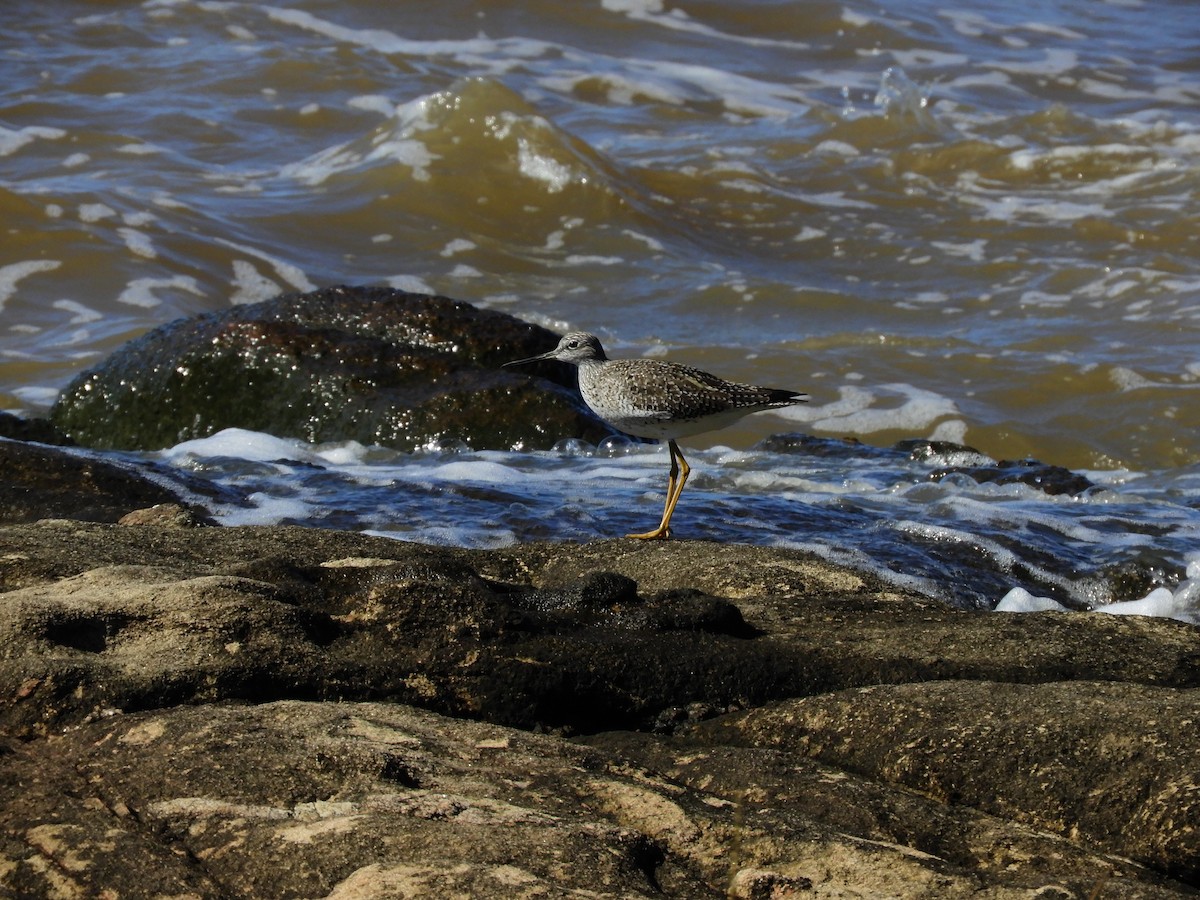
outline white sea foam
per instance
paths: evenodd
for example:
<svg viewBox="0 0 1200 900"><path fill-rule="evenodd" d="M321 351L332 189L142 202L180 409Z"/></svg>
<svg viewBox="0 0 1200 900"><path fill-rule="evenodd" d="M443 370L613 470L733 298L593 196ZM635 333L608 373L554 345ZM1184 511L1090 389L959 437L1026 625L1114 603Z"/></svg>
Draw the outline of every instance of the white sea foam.
<svg viewBox="0 0 1200 900"><path fill-rule="evenodd" d="M657 239L649 235L630 229L623 229L622 233L631 238L647 246L653 251L661 253L666 249L664 244Z"/></svg>
<svg viewBox="0 0 1200 900"><path fill-rule="evenodd" d="M900 430L921 434L940 419L960 415L953 400L929 390L905 384L895 383L874 386L870 389L849 385L839 387L839 399L823 405L809 404L777 410L776 414L794 421L809 423L823 431L842 434L866 434L887 430ZM899 398L900 404L880 408L880 404L891 402Z"/></svg>
<svg viewBox="0 0 1200 900"><path fill-rule="evenodd" d="M544 183L549 193L558 193L574 181L585 179L576 176L570 167L535 149L529 140L523 137L518 139L518 167L520 172L527 177Z"/></svg>
<svg viewBox="0 0 1200 900"><path fill-rule="evenodd" d="M231 526L251 526L273 524L279 524L283 522L308 522L319 521L319 516L311 503L300 497L283 497L262 492L254 492L245 497L249 505L245 507L233 507L224 512L221 518L224 524Z"/></svg>
<svg viewBox="0 0 1200 900"><path fill-rule="evenodd" d="M1003 59L990 60L985 63L985 67L1013 74L1050 76L1063 75L1079 67L1079 55L1077 51L1063 47L1049 47L1044 50L1040 59L1023 60Z"/></svg>
<svg viewBox="0 0 1200 900"><path fill-rule="evenodd" d="M1032 612L1051 611L1068 612L1069 609L1051 598L1041 597L1033 595L1026 589L1017 587L1012 589L1002 598L994 609L995 612Z"/></svg>
<svg viewBox="0 0 1200 900"><path fill-rule="evenodd" d="M824 237L828 234L825 230L806 225L802 230L793 237L794 242L800 243L819 238Z"/></svg>
<svg viewBox="0 0 1200 900"><path fill-rule="evenodd" d="M280 292L280 287L276 282L263 275L254 264L248 261L235 259L231 263L233 274L231 285L233 289L229 303L236 305L252 304L277 296Z"/></svg>
<svg viewBox="0 0 1200 900"><path fill-rule="evenodd" d="M0 157L11 155L25 146L38 139L57 140L66 136L67 132L62 129L43 126L29 126L19 129L10 129L0 125Z"/></svg>
<svg viewBox="0 0 1200 900"><path fill-rule="evenodd" d="M974 11L947 9L939 9L936 14L941 17L950 20L955 30L960 34L972 38L1001 32L1007 28L988 19L980 13Z"/></svg>
<svg viewBox="0 0 1200 900"><path fill-rule="evenodd" d="M116 210L104 203L86 203L80 205L78 210L80 220L86 223L95 223L117 215Z"/></svg>
<svg viewBox="0 0 1200 900"><path fill-rule="evenodd" d="M983 238L972 241L960 243L941 241L930 242L932 246L951 256L965 258L975 262L983 262L985 258L985 249L988 243L988 239Z"/></svg>
<svg viewBox="0 0 1200 900"><path fill-rule="evenodd" d="M860 156L861 152L854 146L844 141L828 139L820 142L812 148L812 153L817 154L823 154L840 156L848 158Z"/></svg>
<svg viewBox="0 0 1200 900"><path fill-rule="evenodd" d="M540 86L553 92L568 94L578 91L586 81L591 90L598 84L603 88L606 100L615 105L630 106L640 101L648 101L670 105L682 105L688 98L686 93L666 80L633 76L616 72L580 71L543 77L538 80Z"/></svg>
<svg viewBox="0 0 1200 900"><path fill-rule="evenodd" d="M86 324L102 320L106 315L96 309L68 299L61 299L53 302L52 307L71 313L73 317L69 320L69 324Z"/></svg>
<svg viewBox="0 0 1200 900"><path fill-rule="evenodd" d="M155 259L158 254L149 236L137 229L129 227L117 228L117 233L121 236L130 252L137 256L148 259Z"/></svg>
<svg viewBox="0 0 1200 900"><path fill-rule="evenodd" d="M570 254L562 259L562 263L568 266L590 266L594 265L605 266L614 266L619 265L625 262L624 257L614 256L609 256L574 254Z"/></svg>
<svg viewBox="0 0 1200 900"><path fill-rule="evenodd" d="M1114 525L1127 508L1105 496L1049 497L1030 486L978 484L968 477L926 481L927 464L852 457L844 460L718 448L688 452L694 474L676 524L712 538L760 533L760 542L795 547L872 572L893 584L936 596L948 575L922 562L922 548L963 548L990 577L1025 577L1066 593L1082 605L1100 605L1105 611L1184 616L1200 604L1200 554L1188 558L1188 584L1171 593L1173 608L1157 593L1136 605L1104 604L1096 581L1071 582L1073 566L1044 566L1057 547L1091 547L1108 554L1157 547L1157 533ZM663 448L625 443L622 452L609 454L578 440L558 451L531 453L432 448L412 454L352 442L318 445L230 428L206 439L187 441L154 457L197 474L212 473L250 503L217 504L216 515L227 524L266 524L289 521L366 529L404 539L494 546L551 532L563 540L586 539L620 528L633 528L658 514L665 482L666 454ZM1010 593L999 609L1055 608L1028 591ZM847 514L858 517L854 551L830 524ZM1196 535L1198 526L1181 513L1169 526Z"/></svg>
<svg viewBox="0 0 1200 900"><path fill-rule="evenodd" d="M523 62L561 51L559 45L522 37L492 39L482 35L473 38L424 41L404 38L386 29L357 29L341 25L301 10L272 7L264 10L272 21L319 34L334 41L364 48L385 55L394 55L420 58L449 57L474 68L476 74L502 74Z"/></svg>
<svg viewBox="0 0 1200 900"><path fill-rule="evenodd" d="M409 274L390 276L386 281L388 285L399 290L416 293L434 294L438 292L425 280L417 275Z"/></svg>
<svg viewBox="0 0 1200 900"><path fill-rule="evenodd" d="M388 117L395 115L398 108L394 101L385 95L377 94L359 95L351 98L345 103L349 108L372 112Z"/></svg>
<svg viewBox="0 0 1200 900"><path fill-rule="evenodd" d="M0 311L3 311L5 304L16 292L21 281L29 276L42 272L54 271L62 265L61 261L53 260L28 260L10 264L0 267Z"/></svg>
<svg viewBox="0 0 1200 900"><path fill-rule="evenodd" d="M780 84L738 74L710 66L661 60L623 60L620 68L628 68L637 73L639 78L663 85L666 91L681 92L690 100L709 98L719 99L729 111L745 115L784 118L803 113L809 105L803 93L789 84Z"/></svg>
<svg viewBox="0 0 1200 900"><path fill-rule="evenodd" d="M429 117L429 108L438 95L428 95L397 106L384 97L358 97L350 101L351 106L378 112L392 120L378 129L366 142L362 140L337 144L297 162L284 165L280 170L280 176L294 179L310 187L317 187L336 175L379 162L395 162L409 167L413 180L430 181L429 165L438 158L418 136L420 132L433 128L434 124Z"/></svg>
<svg viewBox="0 0 1200 900"><path fill-rule="evenodd" d="M318 287L310 281L302 269L295 265L280 259L253 247L221 238L214 238L217 242L245 254L253 256L271 265L275 272L286 284L299 291L312 291ZM252 281L256 280L249 272L243 271ZM236 277L238 273L238 260L234 264Z"/></svg>
<svg viewBox="0 0 1200 900"><path fill-rule="evenodd" d="M1026 195L1008 194L991 196L980 193L962 195L962 202L980 209L984 218L1010 223L1016 220L1030 219L1051 222L1071 222L1086 218L1108 218L1107 207L1101 203L1083 203L1067 200L1056 200L1036 195Z"/></svg>
<svg viewBox="0 0 1200 900"><path fill-rule="evenodd" d="M859 12L848 7L843 6L841 12L841 21L852 27L859 28L865 27L871 24L874 20L867 16Z"/></svg>
<svg viewBox="0 0 1200 900"><path fill-rule="evenodd" d="M444 257L450 257L460 253L476 249L476 243L470 240L460 238L456 238L448 242L443 248L440 255Z"/></svg>
<svg viewBox="0 0 1200 900"><path fill-rule="evenodd" d="M1188 560L1186 578L1172 590L1165 587L1154 588L1146 596L1136 600L1115 602L1095 606L1093 611L1115 615L1134 615L1171 618L1194 624L1200 624L1200 555ZM995 608L996 612L1027 612L1053 610L1066 611L1065 607L1050 598L1036 596L1022 588L1013 588L999 602Z"/></svg>
<svg viewBox="0 0 1200 900"><path fill-rule="evenodd" d="M140 278L131 280L117 297L117 302L148 309L158 306L163 302L156 292L162 290L182 291L197 296L204 295L196 279L191 276L177 275L164 278Z"/></svg>
<svg viewBox="0 0 1200 900"><path fill-rule="evenodd" d="M189 458L210 457L221 457L262 462L281 460L292 460L315 462L320 458L310 445L300 440L280 438L268 434L237 428L227 428L208 437L184 441L160 453L162 458L175 462Z"/></svg>

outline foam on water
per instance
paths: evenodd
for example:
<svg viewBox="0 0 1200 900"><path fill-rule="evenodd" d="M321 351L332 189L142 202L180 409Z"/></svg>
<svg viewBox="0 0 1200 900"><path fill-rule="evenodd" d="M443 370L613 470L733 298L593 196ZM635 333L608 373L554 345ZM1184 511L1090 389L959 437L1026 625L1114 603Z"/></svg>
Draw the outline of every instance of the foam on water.
<svg viewBox="0 0 1200 900"><path fill-rule="evenodd" d="M1028 609L1047 607L1038 598L1053 594L1059 606L1156 615L1189 616L1200 592L1200 476L1187 504L1146 500L1119 484L1140 482L1132 473L1110 478L1112 489L1096 488L1083 494L1050 496L1023 484L979 484L964 475L929 481L931 470L955 462L948 456L917 463L902 455L850 448L842 455L716 449L687 452L694 471L673 523L678 537L793 547L870 572L897 586L914 589L967 608ZM226 524L294 523L359 530L422 542L490 547L537 539L584 541L645 529L660 515L668 462L663 448L613 441L598 449L576 439L544 453L474 452L460 445L408 454L351 442L319 445L232 429L155 454L119 455L196 494ZM1165 594L1150 592L1146 598L1114 598L1103 571L1150 558L1169 561L1178 583ZM197 477L217 489L200 491Z"/></svg>
<svg viewBox="0 0 1200 900"><path fill-rule="evenodd" d="M280 438L268 434L237 428L228 428L209 437L185 441L161 452L160 457L175 464L185 464L188 460L225 458L249 461L266 462L281 460L292 460L315 463L321 459L319 450L301 440ZM347 444L340 449L341 461L347 461L355 456L351 449L357 444Z"/></svg>
<svg viewBox="0 0 1200 900"><path fill-rule="evenodd" d="M135 278L129 283L117 298L116 302L149 309L159 305L164 301L155 292L162 290L182 291L197 296L204 296L195 278L181 275L164 278Z"/></svg>
<svg viewBox="0 0 1200 900"><path fill-rule="evenodd" d="M60 128L41 126L28 126L18 129L10 129L0 125L0 157L12 155L27 145L39 139L48 140L58 140L66 136L67 132Z"/></svg>
<svg viewBox="0 0 1200 900"><path fill-rule="evenodd" d="M417 135L436 127L429 115L430 107L437 97L423 97L397 106L381 97L360 98L350 100L351 107L376 112L388 117L390 121L376 130L369 140L338 144L296 163L285 164L279 172L283 177L295 179L309 187L319 187L333 176L383 161L394 162L408 167L412 178L417 181L430 181L428 167L437 158Z"/></svg>
<svg viewBox="0 0 1200 900"><path fill-rule="evenodd" d="M509 55L521 58L534 58L548 51L548 46L540 42L519 39L496 41L483 37L461 40L443 40L425 41L406 39L386 29L357 29L336 24L332 21L301 10L267 6L266 13L272 21L310 31L339 42L366 48L384 55L413 56L445 56L483 60L493 59L498 55ZM496 54L499 47L505 51L501 54Z"/></svg>
<svg viewBox="0 0 1200 900"><path fill-rule="evenodd" d="M1186 568L1186 578L1173 589L1162 587L1156 588L1140 599L1102 604L1093 607L1094 612L1116 615L1134 615L1171 618L1192 624L1200 624L1200 553L1188 560ZM1030 612L1053 611L1068 612L1068 608L1048 597L1035 596L1023 588L1013 588L999 602L995 608L995 612Z"/></svg>
<svg viewBox="0 0 1200 900"><path fill-rule="evenodd" d="M959 415L957 405L950 399L931 391L904 384L884 384L866 388L854 385L843 385L838 390L838 399L825 404L808 404L779 410L776 414L783 418L816 427L831 433L867 435L873 433L893 430L925 434L934 424Z"/></svg>
<svg viewBox="0 0 1200 900"><path fill-rule="evenodd" d="M56 270L62 265L61 261L55 260L28 260L15 263L11 263L0 268L0 311L3 311L5 304L16 292L21 281L40 272L50 272Z"/></svg>

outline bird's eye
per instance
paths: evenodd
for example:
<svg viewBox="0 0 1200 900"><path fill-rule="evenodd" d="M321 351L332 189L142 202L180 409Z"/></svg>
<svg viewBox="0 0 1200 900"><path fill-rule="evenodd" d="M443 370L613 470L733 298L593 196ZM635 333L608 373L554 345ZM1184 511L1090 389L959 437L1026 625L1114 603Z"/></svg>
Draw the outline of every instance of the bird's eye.
<svg viewBox="0 0 1200 900"><path fill-rule="evenodd" d="M579 348L580 344L578 340L572 340L567 344L567 348L572 350Z"/></svg>

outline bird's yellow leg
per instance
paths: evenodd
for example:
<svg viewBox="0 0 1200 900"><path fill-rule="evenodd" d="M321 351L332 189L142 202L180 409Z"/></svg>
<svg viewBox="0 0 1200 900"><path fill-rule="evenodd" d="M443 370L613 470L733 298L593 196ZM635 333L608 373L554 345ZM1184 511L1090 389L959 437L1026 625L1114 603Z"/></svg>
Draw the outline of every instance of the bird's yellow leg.
<svg viewBox="0 0 1200 900"><path fill-rule="evenodd" d="M669 442L678 461L679 472L674 484L674 492L669 497L663 520L660 526L664 538L669 537L669 524L672 516L685 484L690 474L690 467L680 450L673 440Z"/></svg>
<svg viewBox="0 0 1200 900"><path fill-rule="evenodd" d="M669 523L690 472L690 467L673 438L668 444L671 461L670 475L663 517L658 527L650 532L625 535L629 538L666 540L670 536Z"/></svg>

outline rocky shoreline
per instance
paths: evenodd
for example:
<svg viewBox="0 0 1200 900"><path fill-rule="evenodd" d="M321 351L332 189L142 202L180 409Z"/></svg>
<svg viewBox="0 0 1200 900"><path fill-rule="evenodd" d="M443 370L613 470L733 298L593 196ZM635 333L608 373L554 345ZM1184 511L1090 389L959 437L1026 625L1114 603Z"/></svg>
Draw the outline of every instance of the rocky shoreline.
<svg viewBox="0 0 1200 900"><path fill-rule="evenodd" d="M0 527L0 692L1 890L13 896L368 897L660 896L1143 897L1188 896L1199 881L1200 631L1175 621L1068 613L1004 615L958 611L796 552L696 542L533 544L494 551L440 548L313 528L210 528L193 512L171 504L123 512L115 494L109 511L123 524L55 518Z"/></svg>
<svg viewBox="0 0 1200 900"><path fill-rule="evenodd" d="M545 335L444 299L336 289L265 305L161 329L76 381L47 423L0 419L0 897L838 897L1128 898L1193 896L1200 876L1200 629L1173 620L1058 612L1015 614L963 611L801 552L701 542L534 543L490 551L435 547L311 527L216 527L202 506L187 506L163 481L57 444L132 446L248 422L225 417L255 413L287 434L324 434L348 414L366 441L401 430L419 444L463 428L496 446L530 445L594 426L565 387L490 371ZM1052 467L974 465L957 473L1072 492L1088 485ZM520 406L465 423L476 389ZM288 362L313 345L331 353L311 371ZM267 411L253 400L266 379L281 402ZM223 365L193 364L207 347L216 346ZM482 341L463 345L453 335L465 327ZM545 411L558 425L529 430Z"/></svg>

